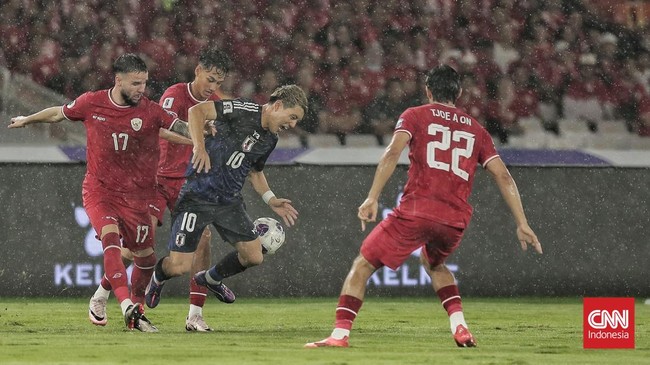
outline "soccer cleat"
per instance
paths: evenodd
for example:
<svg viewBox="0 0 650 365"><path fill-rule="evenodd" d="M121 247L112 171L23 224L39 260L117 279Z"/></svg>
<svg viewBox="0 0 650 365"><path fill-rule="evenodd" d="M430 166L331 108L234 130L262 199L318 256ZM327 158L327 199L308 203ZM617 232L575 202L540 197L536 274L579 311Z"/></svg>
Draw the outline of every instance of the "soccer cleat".
<svg viewBox="0 0 650 365"><path fill-rule="evenodd" d="M235 300L235 295L226 285L222 283L218 284L211 284L207 282L206 275L207 275L206 271L201 271L194 275L194 278L197 284L203 286L207 287L210 291L214 293L217 298L221 301L225 303L233 303Z"/></svg>
<svg viewBox="0 0 650 365"><path fill-rule="evenodd" d="M131 330L136 329L142 332L150 332L154 333L159 331L145 316L144 313L144 308L141 303L137 303L128 307L125 314L125 323L128 329Z"/></svg>
<svg viewBox="0 0 650 365"><path fill-rule="evenodd" d="M346 336L342 339L336 339L331 336L321 341L308 343L304 345L304 348L310 348L331 347L345 347L345 348L349 347L348 336Z"/></svg>
<svg viewBox="0 0 650 365"><path fill-rule="evenodd" d="M147 286L145 292L145 301L146 305L150 308L155 308L159 304L161 297L162 290L164 286L164 282L159 284L156 284L154 277L156 275L152 275L148 285Z"/></svg>
<svg viewBox="0 0 650 365"><path fill-rule="evenodd" d="M186 318L186 330L196 332L207 332L214 330L208 326L201 315L196 314Z"/></svg>
<svg viewBox="0 0 650 365"><path fill-rule="evenodd" d="M458 347L476 347L477 344L473 336L466 327L462 325L458 325L454 334L454 339Z"/></svg>
<svg viewBox="0 0 650 365"><path fill-rule="evenodd" d="M106 310L107 298L97 297L92 296L90 300L89 305L89 318L91 322L95 325L100 326L105 326L107 323L107 317Z"/></svg>

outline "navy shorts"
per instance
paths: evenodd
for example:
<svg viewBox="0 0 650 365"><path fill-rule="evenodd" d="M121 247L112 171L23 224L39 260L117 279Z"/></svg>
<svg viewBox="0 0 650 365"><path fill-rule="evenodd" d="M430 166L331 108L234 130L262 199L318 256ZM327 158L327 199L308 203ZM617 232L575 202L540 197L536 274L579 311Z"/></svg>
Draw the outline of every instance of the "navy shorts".
<svg viewBox="0 0 650 365"><path fill-rule="evenodd" d="M246 242L255 240L258 236L253 222L247 213L244 205L241 201L228 204L219 204L194 201L180 201L173 212L171 235L168 247L170 251L190 253L195 251L205 227L212 223L223 240L233 245L238 242Z"/></svg>

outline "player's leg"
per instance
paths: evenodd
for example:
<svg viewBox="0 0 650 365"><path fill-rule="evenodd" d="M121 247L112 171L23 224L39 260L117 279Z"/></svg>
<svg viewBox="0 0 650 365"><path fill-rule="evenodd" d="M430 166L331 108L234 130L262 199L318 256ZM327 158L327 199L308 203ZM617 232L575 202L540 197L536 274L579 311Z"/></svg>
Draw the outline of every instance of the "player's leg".
<svg viewBox="0 0 650 365"><path fill-rule="evenodd" d="M423 248L420 258L423 265L426 269L432 280L432 285L449 317L450 321L450 328L455 341L459 347L472 347L476 346L476 341L468 329L463 312L461 297L452 272L447 268L444 262L449 255L459 246L464 230L453 227L446 226L441 224L432 224L432 234L429 242Z"/></svg>
<svg viewBox="0 0 650 365"><path fill-rule="evenodd" d="M112 288L108 279L105 274L104 274L96 291L91 298L89 302L89 317L92 323L96 325L103 326L107 324L107 313L106 308L108 299L112 290ZM122 248L121 250L122 260L125 267L129 266L133 260L133 256L129 250Z"/></svg>
<svg viewBox="0 0 650 365"><path fill-rule="evenodd" d="M353 323L362 305L365 294L367 282L371 275L377 270L361 253L354 261L346 278L343 285L335 312L335 324L330 336L320 341L305 344L304 348L333 347L349 347L348 340Z"/></svg>
<svg viewBox="0 0 650 365"><path fill-rule="evenodd" d="M177 214L173 214L173 220L170 239L168 246L170 251L169 255L161 258L156 264L145 292L145 302L149 308L155 308L160 301L162 290L166 281L173 278L190 272L194 253L196 249L204 228L209 223L205 221L206 214L199 212L189 212L181 211Z"/></svg>
<svg viewBox="0 0 650 365"><path fill-rule="evenodd" d="M197 284L208 288L221 301L227 303L231 303L235 301L235 295L222 281L227 278L241 273L250 267L260 265L263 261L263 257L261 243L258 237L251 241L239 242L235 244L236 250L229 253L216 264L208 270L198 272L194 277Z"/></svg>
<svg viewBox="0 0 650 365"><path fill-rule="evenodd" d="M203 319L202 309L206 301L208 290L205 286L198 285L194 276L197 272L207 270L210 266L211 251L210 248L211 230L207 226L203 232L196 251L193 256L190 279L190 291L189 295L190 303L189 313L186 319L186 330L203 332L212 330Z"/></svg>
<svg viewBox="0 0 650 365"><path fill-rule="evenodd" d="M223 284L222 280L245 271L249 267L260 265L263 261L262 247L253 223L241 203L215 207L213 225L223 240L234 245L236 250L229 253L216 264L208 270L199 272L194 277L198 285L205 286L221 301L227 303L232 303L235 299L234 293Z"/></svg>

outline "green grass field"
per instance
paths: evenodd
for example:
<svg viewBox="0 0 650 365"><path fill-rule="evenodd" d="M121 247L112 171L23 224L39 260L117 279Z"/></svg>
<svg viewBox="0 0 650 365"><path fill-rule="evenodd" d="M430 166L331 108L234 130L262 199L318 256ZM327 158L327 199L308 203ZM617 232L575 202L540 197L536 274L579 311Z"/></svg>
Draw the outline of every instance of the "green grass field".
<svg viewBox="0 0 650 365"><path fill-rule="evenodd" d="M87 299L64 299L0 298L0 364L85 364L89 363L122 364L437 364L650 364L650 306L636 301L636 350L583 350L582 345L582 298L556 299L521 298L501 299L465 298L463 302L467 321L480 347L468 349L457 348L450 334L448 320L437 299L389 299L367 298L353 329L350 349L302 349L303 343L325 338L331 330L336 298L312 299L255 299L239 298L237 303L227 306L210 297L204 311L205 320L217 330L211 333L188 333L183 329L187 308L186 299L166 297L158 308L146 312L161 333L151 334L126 331L116 301L111 299L109 309L109 324L105 327L94 327L87 318Z"/></svg>

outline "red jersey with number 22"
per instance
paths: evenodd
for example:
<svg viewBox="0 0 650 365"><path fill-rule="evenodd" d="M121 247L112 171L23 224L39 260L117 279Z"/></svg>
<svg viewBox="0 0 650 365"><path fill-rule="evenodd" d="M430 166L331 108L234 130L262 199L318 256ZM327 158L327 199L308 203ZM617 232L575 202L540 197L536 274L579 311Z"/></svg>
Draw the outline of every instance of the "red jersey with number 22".
<svg viewBox="0 0 650 365"><path fill-rule="evenodd" d="M72 102L62 107L63 115L71 121L83 121L87 134L87 170L83 185L84 191L97 191L107 194L115 194L127 197L146 198L155 196L156 172L159 151L158 142L160 128L170 128L177 118L168 113L161 107L143 96L137 106L122 106L115 103L110 96L110 89L85 93Z"/></svg>
<svg viewBox="0 0 650 365"><path fill-rule="evenodd" d="M193 151L192 145L175 144L161 138L159 142L160 144L160 157L158 169L158 175L173 178L183 178ZM192 95L190 89L190 83L179 83L169 87L164 93L160 100L160 105L166 110L171 112L182 120L187 121L189 108L201 102ZM208 100L216 101L221 99L214 93Z"/></svg>
<svg viewBox="0 0 650 365"><path fill-rule="evenodd" d="M410 108L404 111L396 124L395 133L404 132L410 134L409 149L410 166L408 172L408 179L399 206L394 210L399 214L407 216L417 216L455 227L464 228L468 225L472 214L472 208L467 201L471 192L476 167L479 163L484 167L491 160L498 157L494 144L488 132L473 118L458 108L438 103Z"/></svg>

